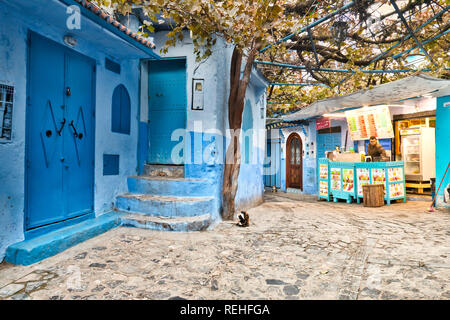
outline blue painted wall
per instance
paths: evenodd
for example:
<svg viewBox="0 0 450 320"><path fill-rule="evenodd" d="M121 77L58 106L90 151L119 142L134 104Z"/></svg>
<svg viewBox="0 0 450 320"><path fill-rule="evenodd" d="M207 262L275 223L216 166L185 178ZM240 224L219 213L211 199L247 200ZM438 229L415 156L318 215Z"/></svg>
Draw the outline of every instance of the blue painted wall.
<svg viewBox="0 0 450 320"><path fill-rule="evenodd" d="M258 102L263 94L255 85L251 84L247 90L245 105L243 113L242 128L241 151L241 161L240 172L238 180L238 188L236 198L236 205L239 210L246 210L261 203L263 200L264 187L263 178L263 163L265 156L265 147L266 141L264 131L258 130L258 128L264 128L265 125L262 120L266 117L261 117L260 109L261 105Z"/></svg>
<svg viewBox="0 0 450 320"><path fill-rule="evenodd" d="M96 109L95 126L96 130L95 143L94 209L97 216L110 210L116 195L127 192L126 177L136 173L138 128L139 80L139 59L147 56L143 52L133 47L123 40L111 34L82 16L80 30L69 30L79 42L74 50L96 60ZM66 23L67 17L65 5L56 0L6 0L0 2L0 82L15 86L13 118L13 137L11 143L0 143L0 158L2 162L0 170L0 261L2 260L7 246L24 239L25 145L25 129L27 86L27 38L28 30L32 30L63 45L63 36L69 32ZM131 105L131 129L130 136L111 132L111 106L113 89L120 84L125 85L130 95ZM120 174L115 176L103 176L103 155L105 154L120 154ZM105 69L105 56L121 64L121 74L117 74Z"/></svg>
<svg viewBox="0 0 450 320"><path fill-rule="evenodd" d="M264 185L271 188L275 185L278 189L282 190L281 172L282 168L280 160L281 158L281 137L279 134L279 130L268 130L267 133L266 156L264 164Z"/></svg>
<svg viewBox="0 0 450 320"><path fill-rule="evenodd" d="M450 103L450 96L437 97L436 114L436 192L440 183L444 176L445 171L450 160L450 148L448 147L450 139L450 129L449 125L450 121L450 106L444 106L445 103ZM444 203L444 188L450 184L450 169L449 169L443 181L436 199L436 206L441 207L450 208L450 203Z"/></svg>

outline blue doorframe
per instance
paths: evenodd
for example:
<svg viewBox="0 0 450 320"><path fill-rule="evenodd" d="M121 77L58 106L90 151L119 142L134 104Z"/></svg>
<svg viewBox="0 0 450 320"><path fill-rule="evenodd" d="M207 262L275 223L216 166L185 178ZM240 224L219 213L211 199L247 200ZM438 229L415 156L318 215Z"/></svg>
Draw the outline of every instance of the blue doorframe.
<svg viewBox="0 0 450 320"><path fill-rule="evenodd" d="M25 237L28 238L92 217L94 200L95 98L95 61L68 48L33 32L28 31L26 136L25 153L25 216L24 223ZM69 94L67 88L71 88Z"/></svg>
<svg viewBox="0 0 450 320"><path fill-rule="evenodd" d="M187 85L186 58L173 58L154 61L149 61L149 152L147 162L153 164L184 164L184 158L187 154L180 154L182 159L172 159L171 154L174 147L181 142L181 138L177 141L171 141L171 137L173 132L178 129L186 129L187 115ZM183 142L184 140L189 137L183 137Z"/></svg>

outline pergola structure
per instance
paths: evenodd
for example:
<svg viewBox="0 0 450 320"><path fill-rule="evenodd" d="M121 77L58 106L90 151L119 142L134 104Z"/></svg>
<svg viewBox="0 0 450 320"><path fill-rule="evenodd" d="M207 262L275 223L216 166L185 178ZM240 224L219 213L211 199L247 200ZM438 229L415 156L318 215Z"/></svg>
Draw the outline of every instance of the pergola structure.
<svg viewBox="0 0 450 320"><path fill-rule="evenodd" d="M301 64L296 64L277 61L270 61L256 60L254 64L271 68L280 68L280 74L285 70L307 72L310 81L287 81L283 82L275 81L270 82L271 89L267 99L270 104L296 104L296 102L282 101L274 101L271 97L274 86L323 87L330 89L339 89L342 84L356 74L360 73L370 75L403 74L410 75L417 71L426 72L436 71L439 67L433 57L424 46L429 43L448 34L450 30L450 25L446 22L450 5L445 5L443 1L409 1L401 9L397 3L405 3L405 1L388 0L393 9L391 13L383 15L376 11L384 4L380 1L358 1L350 2L301 28L296 32L292 33L260 50L263 53L276 46L284 43L287 48L294 47L292 39L296 38L297 43L301 41L303 50L307 47L310 59ZM379 7L371 12L382 18L397 15L397 20L393 22L399 27L403 28L404 34L398 39L385 39L383 44L392 44L386 49L380 50L376 54L358 65L354 65L352 69L323 67L328 58L320 57L328 52L321 42L325 39L330 40L329 36L313 35L314 28L328 22L332 19L336 20L332 27L344 21L351 8L362 4L365 2ZM400 68L382 68L376 69L377 62L384 59L391 58L397 61L415 49L420 49L420 54L425 56L432 64L426 68L402 67L402 62L396 63ZM422 2L435 13L423 23L414 29L411 26L411 19L415 18L414 14L421 14L420 10L414 13L414 5L421 6ZM444 25L437 34L432 34L424 40L421 34L422 41L417 35L426 27L443 19ZM342 74L346 76L335 84L327 83L325 75L331 73L335 75ZM348 36L347 30L340 30L344 35L332 31L333 37L343 39ZM399 53L393 54L393 50L402 48L409 39L415 41ZM317 1L305 1L311 5L305 16L317 7ZM375 35L367 25L367 34L371 35L374 43L376 43ZM352 38L358 39L359 35L352 34ZM409 17L405 17L406 13L411 13ZM374 69L367 69L374 64ZM446 65L444 70L450 70ZM381 23L382 19L376 22Z"/></svg>

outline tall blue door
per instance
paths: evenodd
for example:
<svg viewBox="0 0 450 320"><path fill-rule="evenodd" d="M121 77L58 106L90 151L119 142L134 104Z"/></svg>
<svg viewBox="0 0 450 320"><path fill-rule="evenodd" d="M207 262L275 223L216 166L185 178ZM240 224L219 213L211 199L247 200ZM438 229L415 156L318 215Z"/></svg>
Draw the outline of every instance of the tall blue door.
<svg viewBox="0 0 450 320"><path fill-rule="evenodd" d="M180 164L183 160L184 156L183 152L177 153L182 159L172 158L172 151L177 144L179 144L182 138L172 141L172 135L176 129L186 129L187 100L186 85L186 59L174 59L176 60L151 61L149 65L149 153L148 162L154 164Z"/></svg>
<svg viewBox="0 0 450 320"><path fill-rule="evenodd" d="M30 32L29 77L29 85L27 115L27 137L26 146L27 158L26 181L26 226L27 230L59 222L88 213L93 211L94 133L94 62L54 42Z"/></svg>

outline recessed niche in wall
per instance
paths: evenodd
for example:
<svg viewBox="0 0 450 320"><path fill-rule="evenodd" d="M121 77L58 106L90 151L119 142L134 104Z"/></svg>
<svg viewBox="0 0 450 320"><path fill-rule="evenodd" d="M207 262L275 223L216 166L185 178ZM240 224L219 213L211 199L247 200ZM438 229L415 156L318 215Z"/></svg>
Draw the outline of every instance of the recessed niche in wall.
<svg viewBox="0 0 450 320"><path fill-rule="evenodd" d="M114 90L112 100L112 112L111 116L112 122L112 132L120 133L125 134L130 134L131 108L130 101L130 97L127 90L124 85L120 84Z"/></svg>
<svg viewBox="0 0 450 320"><path fill-rule="evenodd" d="M109 175L119 175L119 155L105 154L103 156L103 174L104 176Z"/></svg>
<svg viewBox="0 0 450 320"><path fill-rule="evenodd" d="M0 84L0 142L10 142L12 137L12 121L13 105L14 87L3 84Z"/></svg>

